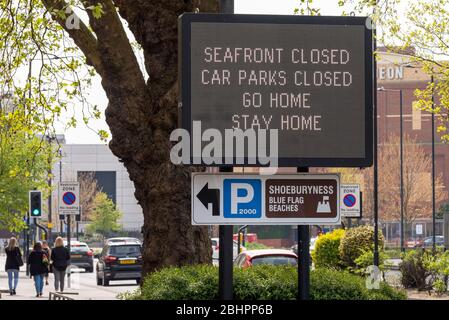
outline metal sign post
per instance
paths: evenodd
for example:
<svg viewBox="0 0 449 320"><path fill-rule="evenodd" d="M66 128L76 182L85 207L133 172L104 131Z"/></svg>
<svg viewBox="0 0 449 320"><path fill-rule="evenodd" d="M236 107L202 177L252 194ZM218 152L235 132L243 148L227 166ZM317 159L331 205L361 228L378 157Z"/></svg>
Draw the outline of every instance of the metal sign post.
<svg viewBox="0 0 449 320"><path fill-rule="evenodd" d="M69 257L71 257L71 215L67 215L66 217L67 221L67 248L69 253ZM68 277L67 283L68 282L67 288L71 288L71 263L69 263L67 278Z"/></svg>
<svg viewBox="0 0 449 320"><path fill-rule="evenodd" d="M309 300L310 294L310 255L309 251L310 243L310 229L308 225L298 225L298 285L298 300ZM309 172L309 168L302 168L300 167L296 169L300 173L305 173Z"/></svg>
<svg viewBox="0 0 449 320"><path fill-rule="evenodd" d="M219 295L222 300L233 300L233 225L219 225ZM213 214L219 214L220 206L220 195L215 192L215 195L211 199L212 210ZM224 167L220 168L220 172L233 172L233 167Z"/></svg>
<svg viewBox="0 0 449 320"><path fill-rule="evenodd" d="M28 262L29 253L30 241L30 217L29 212L27 212L26 223L27 223L26 232L26 237L25 254L26 258L25 258L27 263L26 270L26 276L29 276L30 272Z"/></svg>
<svg viewBox="0 0 449 320"><path fill-rule="evenodd" d="M227 226L221 225L219 227L219 295L222 300L233 300L233 226L231 225ZM234 0L220 0L219 7L219 13L234 13ZM223 167L219 169L222 172L233 172L233 167Z"/></svg>

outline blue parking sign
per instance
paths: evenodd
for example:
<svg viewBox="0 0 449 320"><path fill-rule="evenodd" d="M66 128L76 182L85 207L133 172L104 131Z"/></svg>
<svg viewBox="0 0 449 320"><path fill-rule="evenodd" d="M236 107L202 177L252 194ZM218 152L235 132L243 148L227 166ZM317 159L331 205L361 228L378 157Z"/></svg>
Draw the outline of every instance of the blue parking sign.
<svg viewBox="0 0 449 320"><path fill-rule="evenodd" d="M224 179L223 184L223 192L224 211L223 209L224 218L261 218L262 210L261 187L262 183L260 179Z"/></svg>

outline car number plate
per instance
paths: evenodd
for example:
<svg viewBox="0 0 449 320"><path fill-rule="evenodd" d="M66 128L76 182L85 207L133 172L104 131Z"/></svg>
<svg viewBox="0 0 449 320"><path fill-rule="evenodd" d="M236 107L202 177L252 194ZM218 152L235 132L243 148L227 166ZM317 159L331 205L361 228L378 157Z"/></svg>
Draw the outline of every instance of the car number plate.
<svg viewBox="0 0 449 320"><path fill-rule="evenodd" d="M135 262L135 260L129 259L125 260L120 260L120 264L134 264Z"/></svg>
<svg viewBox="0 0 449 320"><path fill-rule="evenodd" d="M81 255L71 255L71 258L80 258L83 256Z"/></svg>

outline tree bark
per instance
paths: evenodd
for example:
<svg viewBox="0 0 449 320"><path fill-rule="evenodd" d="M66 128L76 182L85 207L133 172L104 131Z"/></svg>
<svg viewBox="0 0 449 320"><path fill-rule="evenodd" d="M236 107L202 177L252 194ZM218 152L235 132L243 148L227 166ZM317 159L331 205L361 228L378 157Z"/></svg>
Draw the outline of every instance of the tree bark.
<svg viewBox="0 0 449 320"><path fill-rule="evenodd" d="M123 162L136 189L135 196L143 210L144 218L143 234L144 240L144 274L148 273L166 266L179 266L189 264L210 263L212 254L207 227L195 227L191 225L190 204L190 168L172 165L169 154L172 145L169 139L170 134L177 126L177 49L178 41L177 18L184 12L190 12L199 7L201 12L206 10L217 11L217 2L212 0L194 1L165 0L161 1L130 0L82 0L85 7L101 3L104 13L98 20L87 10L94 37L85 33L90 30L84 27L77 31L66 30L86 56L88 64L93 65L102 78L102 85L109 100L105 118L111 130L112 139L109 145L113 153ZM150 77L145 81L121 22L118 14L125 20L143 50L146 70ZM65 5L63 0L42 0L48 8ZM63 26L63 21L57 21Z"/></svg>

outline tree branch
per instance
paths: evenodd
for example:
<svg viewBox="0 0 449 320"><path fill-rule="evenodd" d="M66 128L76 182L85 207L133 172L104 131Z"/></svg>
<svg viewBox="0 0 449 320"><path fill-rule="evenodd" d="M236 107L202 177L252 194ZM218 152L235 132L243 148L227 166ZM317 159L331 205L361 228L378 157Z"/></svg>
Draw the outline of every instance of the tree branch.
<svg viewBox="0 0 449 320"><path fill-rule="evenodd" d="M97 37L97 47L105 65L107 65L103 73L99 72L103 77L106 77L108 82L112 82L115 86L141 87L145 87L145 80L125 30L114 3L110 0L82 0L85 8L101 4L103 12L99 18L93 17L93 11L88 9L86 10L90 20L90 24Z"/></svg>
<svg viewBox="0 0 449 320"><path fill-rule="evenodd" d="M97 47L97 40L90 30L74 12L72 13L79 21L80 29L72 28L68 28L66 25L66 20L59 16L53 13L54 10L64 10L69 5L63 0L42 0L43 3L47 10L52 14L52 18L60 24L61 26L69 35L84 54L86 58L86 63L96 69L98 73L104 72L104 69L100 53Z"/></svg>

